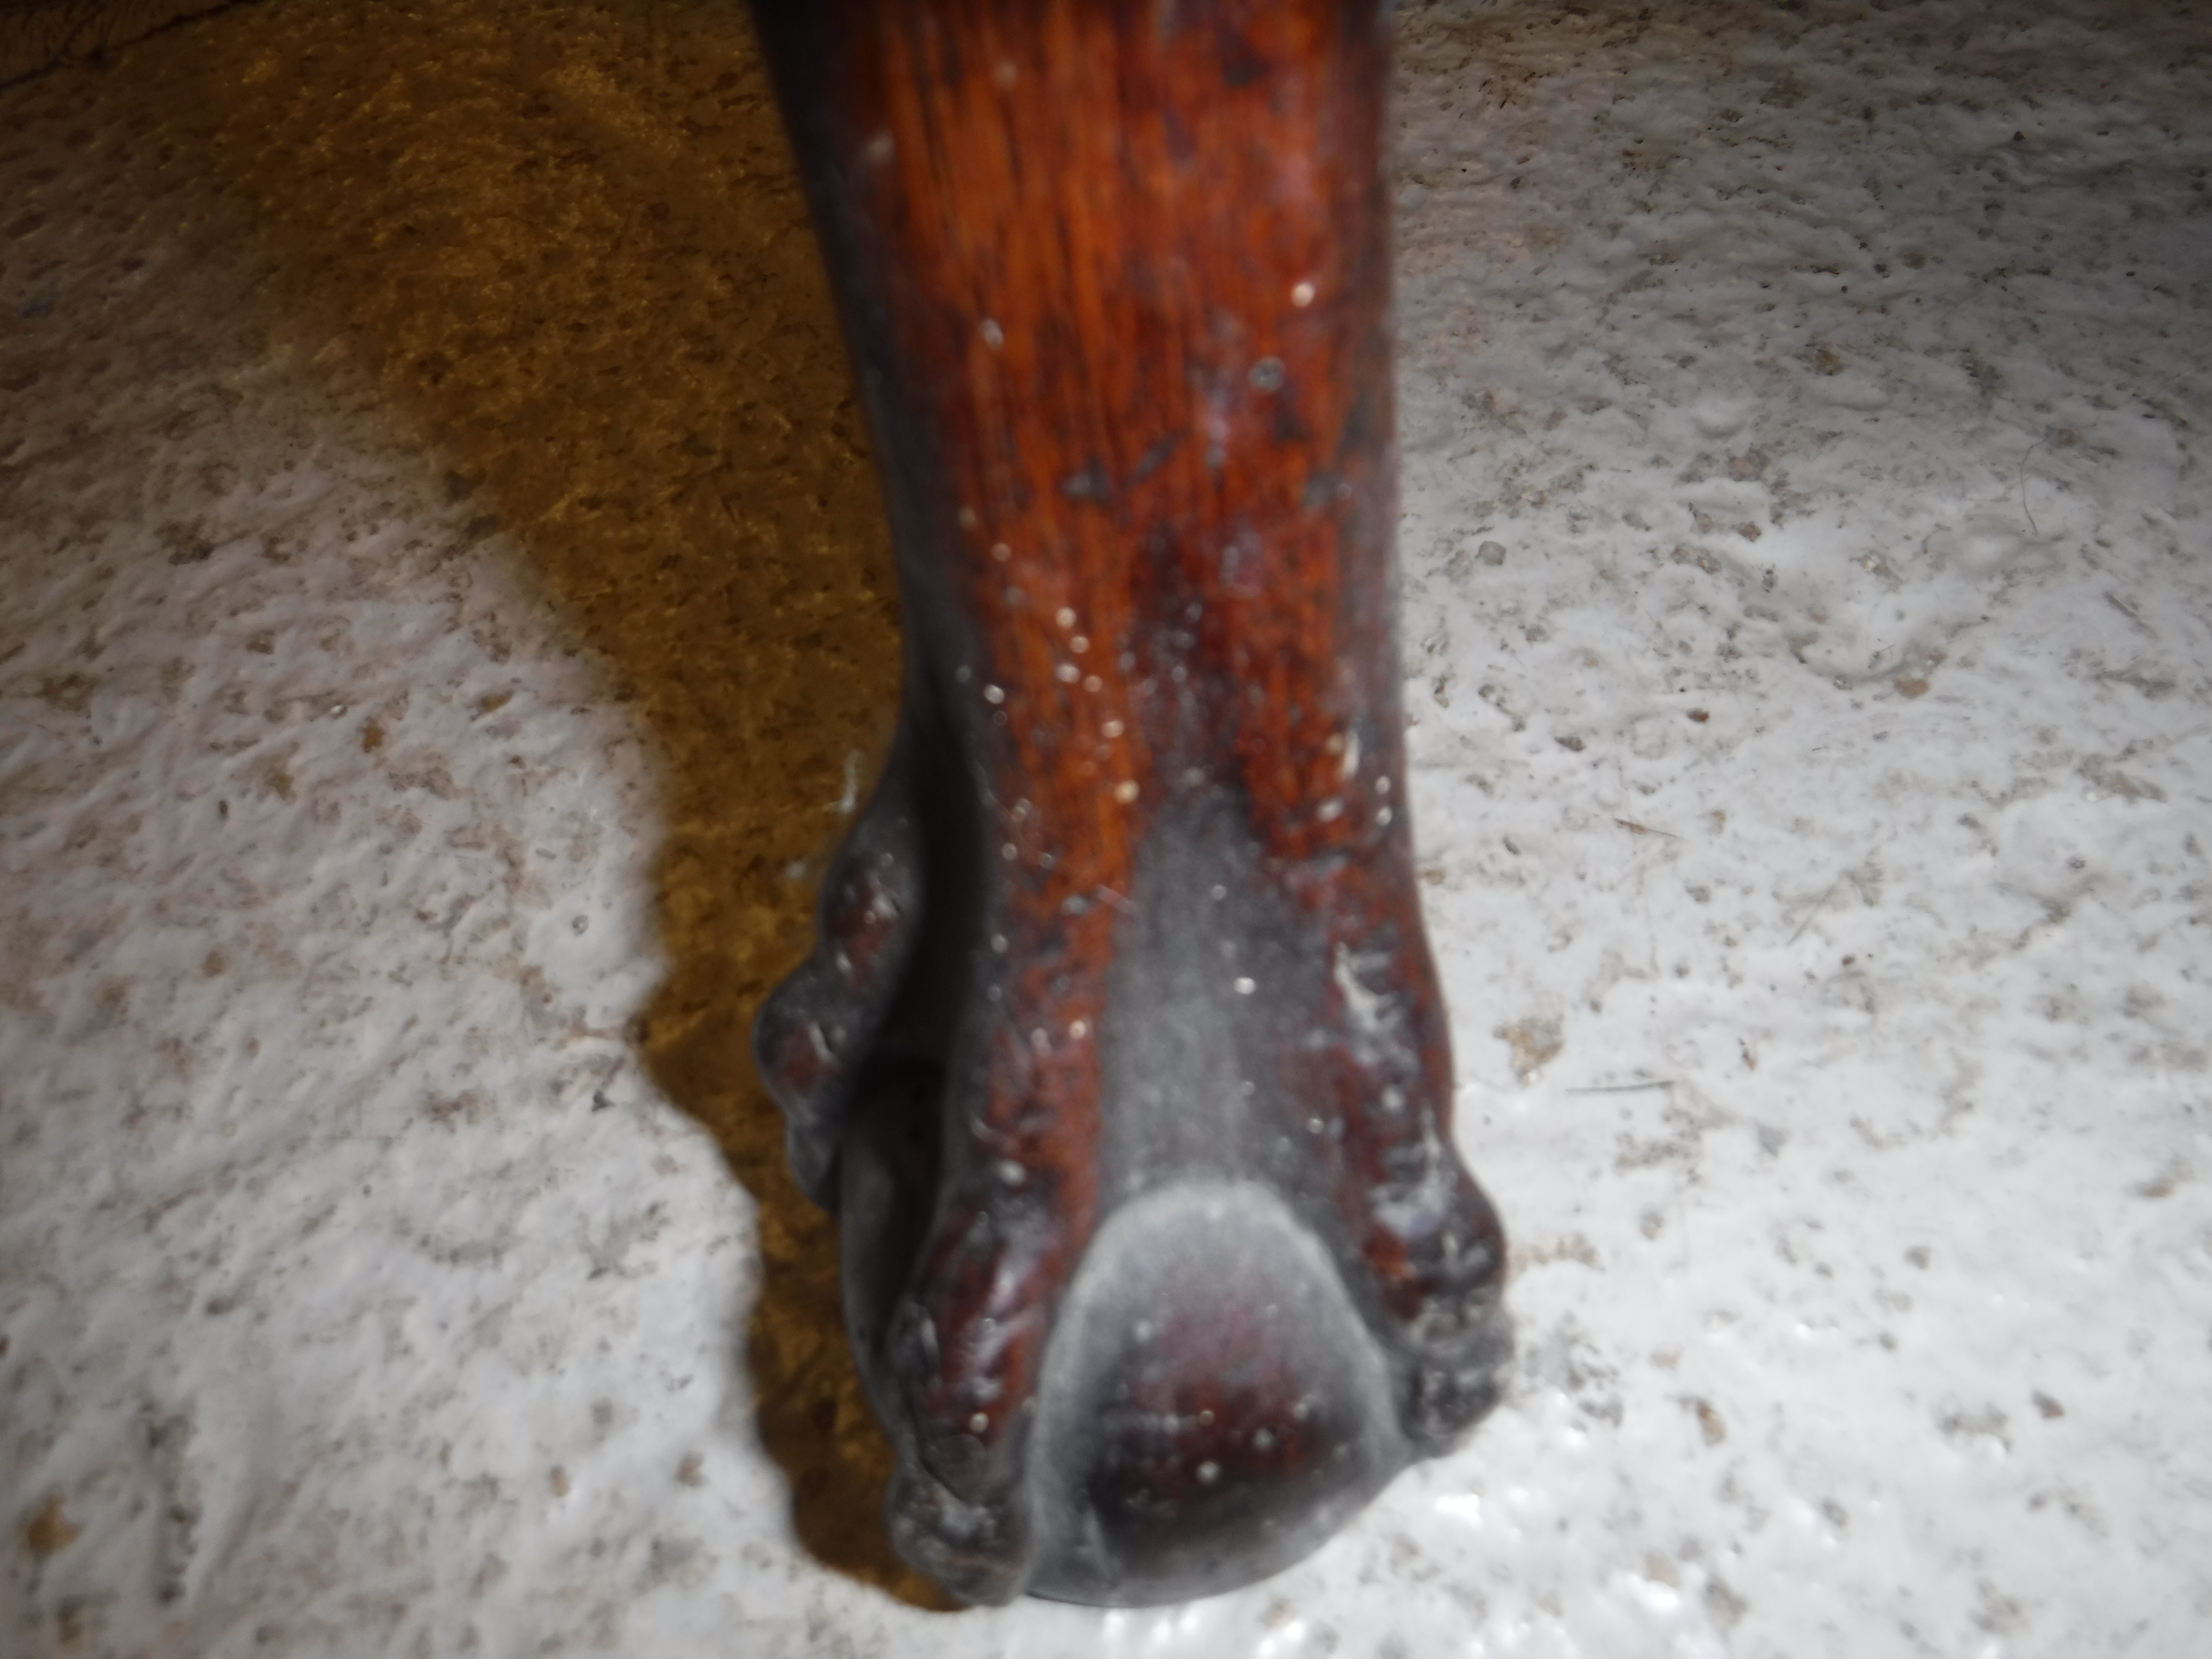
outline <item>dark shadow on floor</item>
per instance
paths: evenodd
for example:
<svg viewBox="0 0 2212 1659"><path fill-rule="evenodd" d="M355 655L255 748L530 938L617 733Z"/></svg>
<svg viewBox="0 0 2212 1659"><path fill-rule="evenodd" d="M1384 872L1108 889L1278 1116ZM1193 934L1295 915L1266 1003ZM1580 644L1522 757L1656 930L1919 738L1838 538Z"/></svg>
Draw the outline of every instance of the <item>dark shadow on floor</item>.
<svg viewBox="0 0 2212 1659"><path fill-rule="evenodd" d="M745 1036L759 998L805 948L814 875L888 738L898 675L895 603L879 503L843 353L777 114L736 0L427 0L403 10L374 0L271 0L208 16L38 83L40 98L82 99L84 133L143 178L149 215L168 235L250 238L260 277L252 302L305 360L332 351L380 376L381 398L434 447L477 538L508 532L660 749L669 833L659 874L669 976L634 1036L640 1060L671 1099L708 1127L757 1206L763 1283L747 1340L761 1438L789 1479L799 1537L824 1564L921 1607L951 1605L889 1553L880 1513L890 1454L866 1408L842 1329L833 1230L789 1180L779 1118L755 1079Z"/></svg>
<svg viewBox="0 0 2212 1659"><path fill-rule="evenodd" d="M0 0L0 87L39 74L61 64L110 52L185 20L235 3L240 0Z"/></svg>

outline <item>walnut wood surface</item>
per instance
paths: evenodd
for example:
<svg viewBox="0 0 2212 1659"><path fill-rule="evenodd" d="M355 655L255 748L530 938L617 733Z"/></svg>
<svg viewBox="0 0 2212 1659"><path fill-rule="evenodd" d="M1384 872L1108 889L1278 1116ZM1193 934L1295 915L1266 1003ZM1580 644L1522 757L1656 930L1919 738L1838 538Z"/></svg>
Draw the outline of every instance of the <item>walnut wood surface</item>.
<svg viewBox="0 0 2212 1659"><path fill-rule="evenodd" d="M1106 0L762 0L757 7L868 403L901 565L908 654L902 733L884 781L824 890L821 946L765 1010L756 1041L808 1190L845 1208L848 1310L865 1375L902 1455L890 1519L901 1550L970 1601L1038 1592L1114 1602L1223 1589L1302 1555L1410 1458L1449 1446L1492 1402L1506 1346L1498 1222L1451 1148L1449 1038L1419 912L1403 793L1392 543L1396 507L1382 123L1388 35L1371 3L1117 3Z"/></svg>

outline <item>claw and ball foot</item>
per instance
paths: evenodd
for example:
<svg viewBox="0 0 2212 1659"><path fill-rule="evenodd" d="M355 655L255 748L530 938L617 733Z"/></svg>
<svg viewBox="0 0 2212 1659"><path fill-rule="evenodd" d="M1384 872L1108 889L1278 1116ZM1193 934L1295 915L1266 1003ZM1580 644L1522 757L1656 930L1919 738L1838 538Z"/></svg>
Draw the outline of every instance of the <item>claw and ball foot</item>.
<svg viewBox="0 0 2212 1659"><path fill-rule="evenodd" d="M1495 1402L1509 1344L1499 1222L1451 1148L1448 1034L1420 920L1403 792L1393 563L1395 472L1381 135L1388 40L1372 0L757 0L756 13L807 185L870 415L901 565L908 654L902 727L884 775L826 882L817 948L763 1009L756 1048L808 1192L841 1212L847 1314L866 1383L900 1455L889 1521L901 1552L964 1599L1149 1603L1224 1590L1284 1567L1320 1543L1409 1461L1448 1448Z"/></svg>

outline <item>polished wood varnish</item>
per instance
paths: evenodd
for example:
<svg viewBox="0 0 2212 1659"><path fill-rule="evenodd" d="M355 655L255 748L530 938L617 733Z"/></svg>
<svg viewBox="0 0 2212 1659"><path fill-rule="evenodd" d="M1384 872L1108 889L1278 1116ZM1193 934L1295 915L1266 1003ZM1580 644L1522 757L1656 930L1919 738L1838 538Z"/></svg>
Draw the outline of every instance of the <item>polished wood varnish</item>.
<svg viewBox="0 0 2212 1659"><path fill-rule="evenodd" d="M1374 4L1343 0L760 0L756 11L810 192L876 441L899 561L908 644L902 732L881 784L824 889L819 948L768 1005L756 1041L804 1185L843 1214L848 1313L865 1377L901 1455L890 1518L901 1552L971 1601L1033 1592L1111 1603L1204 1595L1273 1571L1316 1546L1411 1458L1449 1447L1495 1400L1507 1347L1502 1230L1451 1146L1449 1036L1419 916L1404 796L1393 551L1395 501L1387 199L1381 156L1388 31Z"/></svg>

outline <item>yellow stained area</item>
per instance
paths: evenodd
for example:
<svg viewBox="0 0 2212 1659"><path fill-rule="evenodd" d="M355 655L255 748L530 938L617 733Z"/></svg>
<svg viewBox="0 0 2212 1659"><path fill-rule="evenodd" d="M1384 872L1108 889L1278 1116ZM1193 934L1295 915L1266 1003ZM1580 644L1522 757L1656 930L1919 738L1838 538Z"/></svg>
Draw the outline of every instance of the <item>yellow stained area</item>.
<svg viewBox="0 0 2212 1659"><path fill-rule="evenodd" d="M840 1320L835 1231L788 1178L780 1119L756 1079L745 1039L758 1000L807 948L814 877L847 820L838 806L856 753L864 782L888 741L899 672L896 613L886 532L847 362L780 119L741 4L580 4L572 0L268 0L210 15L8 92L10 102L67 111L134 176L148 234L252 252L252 289L210 329L268 331L270 349L374 369L392 416L442 454L478 538L505 530L659 749L667 836L658 878L669 975L635 1040L658 1085L711 1131L757 1206L763 1285L747 1342L762 1439L791 1481L799 1536L825 1563L925 1606L949 1605L888 1551L880 1512L890 1456L863 1402Z"/></svg>

